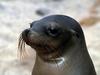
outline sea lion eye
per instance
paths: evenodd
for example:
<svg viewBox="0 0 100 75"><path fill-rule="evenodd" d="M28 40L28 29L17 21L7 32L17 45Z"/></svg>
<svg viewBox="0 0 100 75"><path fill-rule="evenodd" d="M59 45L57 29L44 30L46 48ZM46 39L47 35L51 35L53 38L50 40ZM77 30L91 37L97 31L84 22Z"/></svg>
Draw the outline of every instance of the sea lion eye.
<svg viewBox="0 0 100 75"><path fill-rule="evenodd" d="M59 33L59 29L57 28L48 28L48 33L51 37L52 35L53 37L58 35Z"/></svg>

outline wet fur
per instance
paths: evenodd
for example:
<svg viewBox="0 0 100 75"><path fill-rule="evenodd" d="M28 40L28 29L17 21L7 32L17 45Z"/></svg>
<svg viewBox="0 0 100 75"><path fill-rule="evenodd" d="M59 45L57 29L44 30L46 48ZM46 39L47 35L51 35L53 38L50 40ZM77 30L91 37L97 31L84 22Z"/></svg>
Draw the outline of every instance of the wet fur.
<svg viewBox="0 0 100 75"><path fill-rule="evenodd" d="M24 31L22 32L20 36L19 41L18 47L19 49L20 55L22 58L25 54L26 56L25 44L27 44L31 46L33 48L40 51L35 51L38 52L39 56L37 54L36 61L37 63L35 65L35 69L33 69L32 75L36 72L36 74L34 75L38 75L39 73L38 68L42 68L40 67L42 64L43 65L49 66L51 71L52 72L47 71L47 73L46 71L42 73L46 73L49 75L53 74L54 75L59 75L57 74L62 75L60 74L67 75L74 75L74 74L70 72L72 70L70 70L71 68L70 67L74 68L75 66L76 68L75 63L74 65L69 63L73 63L74 62L70 62L70 61L70 59L69 60L69 61L66 61L63 63L63 66L61 66L57 63L64 60L60 58L59 60L59 57L63 57L64 53L67 54L71 52L68 51L68 53L65 52L66 51L61 51L65 49L63 48L67 45L68 47L67 48L74 45L73 40L75 40L75 39L79 41L76 42L80 44L81 42L81 46L82 47L78 48L80 57L83 56L87 59L86 63L85 64L89 64L90 65L86 66L92 68L90 69L91 71L90 70L91 74L90 72L88 75L96 75L91 59L89 55L88 54L86 46L84 37L82 29L81 30L80 26L76 26L79 25L76 21L75 23L73 19L72 20L75 24L75 25L71 24L74 26L71 26L72 28L73 29L69 31L72 33L68 36L74 36L74 38L72 37L70 37L70 39L67 40L65 39L64 38L68 38L66 37L63 38L63 37L64 36L60 37L65 40L61 40L59 41L63 41L60 45L60 43L50 39L43 39L42 36L37 36L40 37L42 38L37 38L39 39L38 40L33 38L29 39L26 38L27 35L25 34L28 32ZM83 53L87 56L82 55L84 54L80 55L81 53L81 51L79 49L81 48L83 49ZM55 68L51 68L50 66L51 65L52 67L52 65L56 66L56 70ZM82 75L87 75L83 69L83 73ZM72 60L75 57L78 58L75 56L71 55L74 57L68 57L71 58ZM61 67L65 67L65 70L61 69ZM40 57L45 59L41 60L39 57L40 55ZM65 66L68 65L68 71ZM50 19L49 16L46 20L47 22L49 18ZM79 58L80 60L84 60L85 59ZM68 45L66 44L66 40L68 43ZM74 59L74 60L78 61L77 60L79 59ZM43 70L44 68L45 70L45 66L41 66L43 67L44 67ZM79 74L76 72L75 71L76 74L81 75ZM66 16L62 16L61 15L59 16L64 17ZM56 72L57 70L58 74L54 72ZM72 40L69 40L71 39L73 38L74 39ZM84 61L83 64L80 65L85 65L84 64ZM60 19L58 16L60 15L56 16ZM65 36L67 35L65 34L63 35ZM50 48L51 50L51 51L49 50ZM84 51L85 49L86 51L86 52ZM81 62L81 61L79 61L77 62ZM77 46L76 49L77 51ZM44 51L47 50L46 52ZM55 71L52 70L54 69ZM62 74L65 73L67 74ZM69 27L70 29L70 25ZM42 54L41 52L42 50ZM71 54L73 54L72 52ZM80 63L79 64L79 65L81 64ZM37 66L39 65L40 65L40 66ZM41 73L43 72L39 72ZM69 35L69 32L68 33ZM54 42L51 42L52 41ZM58 59L55 59L56 58ZM62 71L64 72L61 72ZM66 73L67 72L69 73ZM93 72L92 71L91 73L92 70Z"/></svg>

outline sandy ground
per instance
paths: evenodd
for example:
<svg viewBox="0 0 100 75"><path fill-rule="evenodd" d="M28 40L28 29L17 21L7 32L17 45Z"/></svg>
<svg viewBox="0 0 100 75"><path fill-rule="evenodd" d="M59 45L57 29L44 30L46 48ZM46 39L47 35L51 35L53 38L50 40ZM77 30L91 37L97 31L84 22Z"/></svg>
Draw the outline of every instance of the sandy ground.
<svg viewBox="0 0 100 75"><path fill-rule="evenodd" d="M61 14L68 15L74 18L78 21L82 20L87 17L90 17L91 15L91 14L99 18L100 18L100 6L96 6L94 11L95 11L99 12L95 14L90 12L91 7L92 7L95 2L95 0L86 0L80 1L82 0L76 0L75 2L71 0L39 0L41 1L35 0L12 0L8 1L4 0L5 1L0 0L0 75L31 75L32 68L35 60L35 52L29 47L26 48L28 49L27 51L31 53L31 56L27 57L22 61L20 61L17 55L18 48L17 50L18 39L20 34L24 29L29 27L29 23L31 23L31 22L47 15L54 14ZM88 49L89 52L93 61L98 75L100 75L100 20L96 21L97 22L91 24L91 26L82 26L85 36ZM48 13L41 14L44 16L40 16L42 15L35 12L39 9L44 9L41 11L45 12L44 11ZM83 25L86 23L82 23ZM99 0L98 1L100 2Z"/></svg>

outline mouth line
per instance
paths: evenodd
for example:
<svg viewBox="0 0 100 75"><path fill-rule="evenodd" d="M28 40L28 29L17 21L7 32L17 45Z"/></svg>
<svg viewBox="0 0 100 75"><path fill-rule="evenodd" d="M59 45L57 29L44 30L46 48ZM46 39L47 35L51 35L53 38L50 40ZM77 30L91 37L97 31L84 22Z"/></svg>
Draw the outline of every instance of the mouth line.
<svg viewBox="0 0 100 75"><path fill-rule="evenodd" d="M43 59L49 60L47 59L55 58L60 56L60 52L59 52L58 48L54 48L49 44L47 44L42 41L43 42L38 41L34 40L36 41L28 39L27 37L24 39L22 38L25 43L31 47L35 49L36 53L41 57L43 57ZM27 40L25 39L27 38ZM22 51L23 51L23 50L22 49Z"/></svg>
<svg viewBox="0 0 100 75"><path fill-rule="evenodd" d="M37 52L40 54L47 54L45 55L50 54L51 54L55 52L57 50L50 48L50 46L49 45L41 43L35 43L31 42L30 45L32 48L36 49L36 53Z"/></svg>
<svg viewBox="0 0 100 75"><path fill-rule="evenodd" d="M25 43L36 50L37 53L44 56L47 55L47 56L50 55L57 53L57 52L56 48L51 48L53 47L43 42L37 41L33 39L30 39L29 36L25 36L25 34L23 34L22 38Z"/></svg>

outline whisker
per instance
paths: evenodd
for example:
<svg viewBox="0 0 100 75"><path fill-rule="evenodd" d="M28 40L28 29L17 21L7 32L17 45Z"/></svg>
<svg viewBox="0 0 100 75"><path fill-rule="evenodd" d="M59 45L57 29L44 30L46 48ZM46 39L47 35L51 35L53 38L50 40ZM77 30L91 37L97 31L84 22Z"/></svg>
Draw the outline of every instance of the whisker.
<svg viewBox="0 0 100 75"><path fill-rule="evenodd" d="M21 34L19 38L18 49L20 49L20 47L22 39L22 35Z"/></svg>
<svg viewBox="0 0 100 75"><path fill-rule="evenodd" d="M23 59L26 55L27 57L27 53L25 49L25 43L22 37L22 34L20 34L18 46L18 50L20 58L21 59Z"/></svg>

